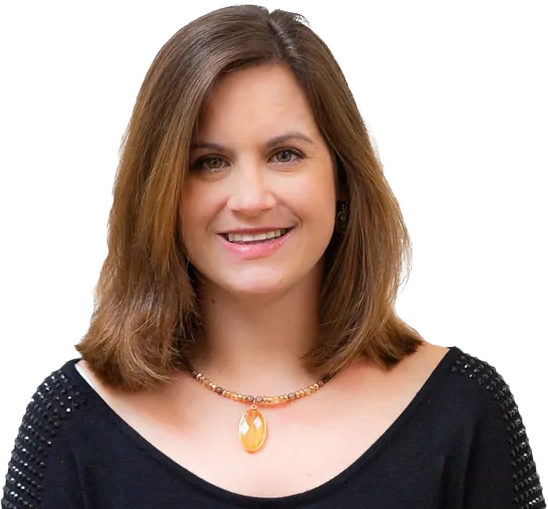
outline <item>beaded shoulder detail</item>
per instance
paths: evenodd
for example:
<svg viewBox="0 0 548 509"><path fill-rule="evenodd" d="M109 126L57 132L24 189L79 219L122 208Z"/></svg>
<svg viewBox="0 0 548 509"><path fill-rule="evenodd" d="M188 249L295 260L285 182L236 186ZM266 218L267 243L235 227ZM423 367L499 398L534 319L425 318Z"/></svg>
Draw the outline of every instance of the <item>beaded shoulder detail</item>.
<svg viewBox="0 0 548 509"><path fill-rule="evenodd" d="M455 360L451 368L452 372L458 373L476 381L478 385L488 392L497 403L501 413L501 418L506 424L506 429L508 433L508 442L510 446L509 459L512 468L514 488L514 501L516 509L541 509L546 507L545 500L526 431L517 405L508 385L494 367L483 361L466 353L461 353Z"/></svg>
<svg viewBox="0 0 548 509"><path fill-rule="evenodd" d="M68 420L87 402L86 397L82 395L65 374L60 369L55 371L41 383L27 407L14 446L5 481L1 505L2 509L18 509L22 507L33 509L38 509L41 504L41 493L48 462L49 451Z"/></svg>

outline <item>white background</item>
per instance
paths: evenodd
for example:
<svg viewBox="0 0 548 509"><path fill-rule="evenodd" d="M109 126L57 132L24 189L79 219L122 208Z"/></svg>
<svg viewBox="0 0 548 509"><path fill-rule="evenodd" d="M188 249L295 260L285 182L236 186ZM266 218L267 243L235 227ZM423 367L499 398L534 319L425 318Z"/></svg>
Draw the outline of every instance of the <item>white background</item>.
<svg viewBox="0 0 548 509"><path fill-rule="evenodd" d="M401 205L414 247L413 270L397 304L398 313L430 342L446 346L455 345L495 366L511 387L525 422L541 479L548 486L548 430L546 356L548 306L546 265L548 138L548 7L545 1L392 2L314 1L265 2L268 9L281 8L303 14L331 49L342 68L377 145L389 181ZM73 347L86 331L92 309L92 292L106 253L106 226L120 141L144 75L160 47L180 28L196 17L231 2L199 1L12 2L0 6L0 150L1 283L0 424L0 469L7 465L20 422L32 394L45 377L78 354Z"/></svg>

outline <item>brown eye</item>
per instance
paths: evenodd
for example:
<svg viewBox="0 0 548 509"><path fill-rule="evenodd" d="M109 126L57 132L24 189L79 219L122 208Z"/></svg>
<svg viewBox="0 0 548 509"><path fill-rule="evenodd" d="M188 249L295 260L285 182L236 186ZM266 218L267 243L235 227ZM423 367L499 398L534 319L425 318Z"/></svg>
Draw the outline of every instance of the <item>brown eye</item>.
<svg viewBox="0 0 548 509"><path fill-rule="evenodd" d="M210 171L214 173L222 169L223 161L220 157L206 157L208 158L203 158L196 161L193 166L193 170L204 171Z"/></svg>
<svg viewBox="0 0 548 509"><path fill-rule="evenodd" d="M299 159L303 159L303 156L295 151L290 149L282 149L275 154L274 157L277 158L277 162L282 163L289 163Z"/></svg>
<svg viewBox="0 0 548 509"><path fill-rule="evenodd" d="M208 167L212 169L220 169L218 168L222 167L222 161L221 159L217 157L214 157L206 160L208 163Z"/></svg>

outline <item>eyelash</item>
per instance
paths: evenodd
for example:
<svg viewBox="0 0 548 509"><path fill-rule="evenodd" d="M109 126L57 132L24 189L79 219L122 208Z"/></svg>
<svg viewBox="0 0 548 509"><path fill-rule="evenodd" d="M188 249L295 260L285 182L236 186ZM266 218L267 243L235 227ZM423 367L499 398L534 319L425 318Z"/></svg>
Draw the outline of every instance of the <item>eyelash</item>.
<svg viewBox="0 0 548 509"><path fill-rule="evenodd" d="M192 170L196 170L197 171L201 170L208 171L212 173L216 173L222 170L224 167L216 168L205 168L202 166L204 163L213 159L219 159L223 160L221 156L207 156L198 159L192 166ZM299 151L294 149L286 148L282 148L273 154L274 157L282 152L287 152L295 156L294 160L284 163L278 163L281 164L290 164L296 161L304 160L307 157Z"/></svg>

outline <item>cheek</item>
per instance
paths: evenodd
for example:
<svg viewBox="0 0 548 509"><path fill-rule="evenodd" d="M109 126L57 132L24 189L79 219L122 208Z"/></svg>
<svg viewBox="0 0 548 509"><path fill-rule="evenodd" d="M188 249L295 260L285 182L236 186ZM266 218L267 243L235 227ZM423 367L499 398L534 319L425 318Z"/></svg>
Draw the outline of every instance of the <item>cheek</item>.
<svg viewBox="0 0 548 509"><path fill-rule="evenodd" d="M180 212L184 231L191 235L195 235L198 231L202 230L209 221L215 212L216 208L215 201L215 194L205 186L198 182L194 183L190 182L187 186L182 194Z"/></svg>
<svg viewBox="0 0 548 509"><path fill-rule="evenodd" d="M208 222L208 205L205 199L201 195L199 189L190 188L185 190L181 199L180 212L182 228L182 239L184 247L188 256L194 263L194 259L199 255L200 247L203 243L201 237L205 231L204 229Z"/></svg>
<svg viewBox="0 0 548 509"><path fill-rule="evenodd" d="M336 201L335 181L330 172L326 169L325 172L319 172L315 175L309 175L305 178L292 184L285 196L299 214L308 219L318 221L334 220Z"/></svg>

